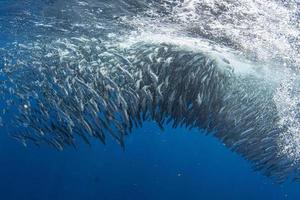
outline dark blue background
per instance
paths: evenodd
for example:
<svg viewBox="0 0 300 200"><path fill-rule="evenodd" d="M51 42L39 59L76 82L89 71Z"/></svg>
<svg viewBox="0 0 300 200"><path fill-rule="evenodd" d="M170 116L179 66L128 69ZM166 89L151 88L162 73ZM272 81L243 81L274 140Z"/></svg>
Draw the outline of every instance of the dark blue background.
<svg viewBox="0 0 300 200"><path fill-rule="evenodd" d="M196 130L188 131L182 128L176 129L167 128L166 132L161 132L153 123L146 123L143 129L139 129L127 138L125 153L119 145L111 141L105 146L93 140L93 146L80 145L80 150L69 149L59 152L46 146L40 148L31 146L26 148L8 137L5 133L1 133L0 158L0 199L11 200L23 200L70 199L74 200L85 199L124 200L157 199L238 199L300 199L299 183L286 183L282 185L273 184L270 180L251 170L249 163L227 149L215 139L200 133Z"/></svg>

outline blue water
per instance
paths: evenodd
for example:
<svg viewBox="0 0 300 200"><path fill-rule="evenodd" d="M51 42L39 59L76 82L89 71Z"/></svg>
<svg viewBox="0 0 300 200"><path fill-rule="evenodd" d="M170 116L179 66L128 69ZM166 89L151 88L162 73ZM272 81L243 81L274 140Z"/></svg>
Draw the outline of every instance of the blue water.
<svg viewBox="0 0 300 200"><path fill-rule="evenodd" d="M99 199L111 200L168 199L178 200L185 199L275 199L299 199L300 193L299 187L300 183L286 183L282 185L273 184L270 180L251 170L249 163L236 154L231 152L211 136L200 134L198 130L187 131L182 128L175 129L167 128L163 133L153 123L146 123L143 129L136 130L128 138L124 152L119 145L111 142L105 146L96 142L90 147L81 144L79 150L69 149L59 152L46 146L25 148L15 141L8 138L6 134L1 134L0 159L0 185L1 199L10 200L50 200L55 199L59 200L70 199L74 200Z"/></svg>
<svg viewBox="0 0 300 200"><path fill-rule="evenodd" d="M104 200L191 200L213 199L247 200L266 199L275 200L288 199L295 200L300 199L300 182L288 182L281 185L275 184L271 180L252 170L250 163L226 148L214 137L205 135L198 130L189 131L183 128L173 129L169 127L163 132L153 123L149 122L144 124L144 128L135 130L126 140L126 147L124 151L116 142L109 141L107 145L101 144L97 141L93 141L91 146L80 144L78 149L68 148L61 152L47 146L36 147L31 145L26 148L8 136L10 130L2 131L0 135L0 200ZM0 33L0 47L7 43L9 36Z"/></svg>

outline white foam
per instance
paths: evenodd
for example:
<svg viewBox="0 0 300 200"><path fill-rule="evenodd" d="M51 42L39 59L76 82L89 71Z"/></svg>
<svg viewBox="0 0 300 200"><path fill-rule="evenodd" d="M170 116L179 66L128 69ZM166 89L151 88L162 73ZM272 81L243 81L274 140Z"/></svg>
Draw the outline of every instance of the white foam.
<svg viewBox="0 0 300 200"><path fill-rule="evenodd" d="M140 16L130 20L129 24L137 28L119 46L131 45L137 42L168 43L177 45L190 50L206 53L218 60L222 63L223 58L228 60L237 74L252 73L277 83L278 87L273 98L276 105L280 118L278 126L288 126L287 131L283 133L278 140L278 144L281 148L281 154L285 155L296 162L300 161L300 122L299 117L300 93L295 93L297 79L300 69L300 38L299 9L297 1L284 2L265 0L191 0L179 1L173 9L167 8L165 9L172 13L166 17L156 13L152 10L147 13L152 13L152 18ZM197 31L202 34L211 36L214 38L225 38L237 45L236 51L201 38L197 35ZM190 32L194 34L193 29L196 29L196 38L189 37ZM254 58L256 62L247 61L246 57L250 56L251 61ZM260 68L260 72L257 72L256 68Z"/></svg>

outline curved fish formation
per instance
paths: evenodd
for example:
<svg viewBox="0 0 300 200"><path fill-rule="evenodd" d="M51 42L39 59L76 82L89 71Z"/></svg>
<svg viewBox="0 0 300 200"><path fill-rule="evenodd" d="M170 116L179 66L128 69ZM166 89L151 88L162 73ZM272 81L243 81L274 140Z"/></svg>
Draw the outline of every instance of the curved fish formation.
<svg viewBox="0 0 300 200"><path fill-rule="evenodd" d="M14 80L15 89L11 89L11 95L19 95L19 113L13 116L11 123L19 122L17 131L11 135L25 144L29 141L33 141L37 145L44 142L60 150L66 145L75 145L75 139L79 136L89 145L89 137L95 137L105 144L106 135L110 135L124 147L124 138L135 127L141 127L143 122L147 120L154 120L162 129L166 123L172 123L174 128L178 126L203 129L219 138L226 146L242 155L253 163L256 168L261 170L268 176L285 178L285 175L296 169L286 166L293 166L284 156L280 156L277 142L279 135L283 130L277 125L278 119L276 107L273 101L274 85L260 78L249 75L237 75L227 61L220 62L203 53L190 51L168 44L146 44L140 43L122 52L103 49L77 49L73 53L81 52L77 56L61 58L55 46L49 55L37 59L35 64L44 66L33 68L28 65L28 70L22 69L18 75L18 66L12 71L12 63L3 64L10 67L2 69L6 72L8 80ZM79 55L90 55L83 59ZM24 82L25 77L29 82Z"/></svg>
<svg viewBox="0 0 300 200"><path fill-rule="evenodd" d="M239 64L232 64L230 60L217 56L204 47L197 50L187 48L169 41L162 42L138 41L124 47L110 45L106 42L107 38L118 38L113 34L98 36L99 29L110 33L110 29L116 29L107 25L103 28L102 20L117 27L122 27L120 35L127 31L131 24L113 24L115 19L119 20L123 16L113 16L99 19L89 12L82 19L81 24L75 20L78 13L85 13L87 9L77 10L88 5L83 2L77 2L77 6L66 5L59 1L63 11L53 19L51 8L45 11L43 16L49 21L42 23L28 15L35 27L33 34L0 50L0 100L6 104L1 105L0 127L9 129L10 135L25 145L30 141L37 145L45 143L61 150L66 146L75 146L78 138L90 145L90 138L97 138L104 144L108 134L124 147L124 139L134 128L139 127L147 120L155 121L162 130L167 123L172 123L173 127L182 126L203 129L216 137L229 148L238 153L253 164L254 168L282 183L291 175L296 179L300 178L299 160L292 159L282 152L282 133L289 132L289 127L280 124L281 114L274 96L278 91L279 82L274 79L268 79L258 73L244 73L238 70ZM71 6L75 22L63 14ZM98 2L87 11L103 13L97 9ZM86 23L84 19L89 19L95 23ZM43 38L47 33L54 33ZM133 6L125 3L126 6Z"/></svg>

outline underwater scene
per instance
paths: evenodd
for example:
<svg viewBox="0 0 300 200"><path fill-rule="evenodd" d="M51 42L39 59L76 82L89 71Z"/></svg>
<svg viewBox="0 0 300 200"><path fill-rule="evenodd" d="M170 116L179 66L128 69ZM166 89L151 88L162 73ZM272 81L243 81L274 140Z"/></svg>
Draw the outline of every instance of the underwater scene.
<svg viewBox="0 0 300 200"><path fill-rule="evenodd" d="M283 199L300 200L300 0L0 0L0 185L0 200L187 200L279 200Z"/></svg>

